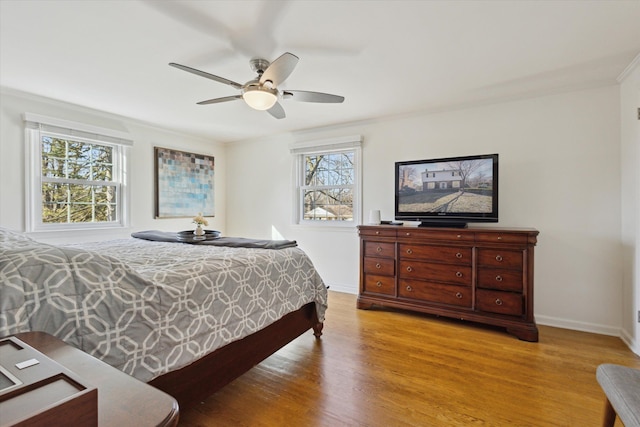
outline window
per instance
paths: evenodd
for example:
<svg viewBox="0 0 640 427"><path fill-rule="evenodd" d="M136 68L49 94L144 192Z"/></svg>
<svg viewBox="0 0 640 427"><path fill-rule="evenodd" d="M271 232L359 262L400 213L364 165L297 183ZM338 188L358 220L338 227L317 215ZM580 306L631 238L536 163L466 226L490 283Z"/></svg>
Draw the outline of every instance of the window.
<svg viewBox="0 0 640 427"><path fill-rule="evenodd" d="M339 139L296 144L292 151L296 156L296 178L295 217L297 223L352 226L357 225L360 219L360 137L349 137Z"/></svg>
<svg viewBox="0 0 640 427"><path fill-rule="evenodd" d="M127 218L126 205L126 151L131 141L122 138L122 133L25 113L27 141L27 180L29 192L27 199L27 217L28 231L33 231L119 227L125 226Z"/></svg>

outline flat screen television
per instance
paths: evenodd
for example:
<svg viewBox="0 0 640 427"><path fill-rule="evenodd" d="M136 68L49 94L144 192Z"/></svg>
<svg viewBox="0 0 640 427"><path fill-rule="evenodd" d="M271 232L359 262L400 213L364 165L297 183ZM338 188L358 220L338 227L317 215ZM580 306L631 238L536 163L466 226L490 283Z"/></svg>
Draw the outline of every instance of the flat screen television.
<svg viewBox="0 0 640 427"><path fill-rule="evenodd" d="M395 163L395 219L399 221L421 221L420 226L465 228L469 222L498 222L498 154L488 154L423 160L400 161Z"/></svg>

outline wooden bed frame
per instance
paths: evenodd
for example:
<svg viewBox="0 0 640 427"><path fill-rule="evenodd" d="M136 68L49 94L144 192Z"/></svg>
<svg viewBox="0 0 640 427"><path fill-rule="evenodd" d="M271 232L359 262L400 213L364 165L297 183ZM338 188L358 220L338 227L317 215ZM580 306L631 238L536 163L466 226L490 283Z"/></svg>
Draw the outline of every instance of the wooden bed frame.
<svg viewBox="0 0 640 427"><path fill-rule="evenodd" d="M182 408L201 401L231 382L247 371L311 328L317 340L322 335L323 323L319 323L314 302L307 304L298 310L290 313L263 329L251 335L220 348L185 367L165 374L150 381L149 384L173 396Z"/></svg>

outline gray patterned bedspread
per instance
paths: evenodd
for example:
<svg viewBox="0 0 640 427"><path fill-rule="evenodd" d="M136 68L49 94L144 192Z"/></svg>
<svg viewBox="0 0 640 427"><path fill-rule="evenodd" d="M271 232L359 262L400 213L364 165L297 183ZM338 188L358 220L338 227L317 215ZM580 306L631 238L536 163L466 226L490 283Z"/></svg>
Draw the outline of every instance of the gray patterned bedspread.
<svg viewBox="0 0 640 427"><path fill-rule="evenodd" d="M29 331L45 331L127 373L143 381L148 381L165 373L182 367L222 346L256 332L309 302L315 302L320 322L324 321L327 299L326 287L306 254L297 247L276 250L220 247L146 241L134 238L77 245L55 246L37 242L21 234L0 228L0 336Z"/></svg>

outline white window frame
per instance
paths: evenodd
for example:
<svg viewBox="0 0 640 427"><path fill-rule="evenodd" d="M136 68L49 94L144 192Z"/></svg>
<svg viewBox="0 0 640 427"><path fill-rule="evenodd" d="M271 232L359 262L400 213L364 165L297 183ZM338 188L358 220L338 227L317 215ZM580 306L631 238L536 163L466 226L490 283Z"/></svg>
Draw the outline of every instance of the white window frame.
<svg viewBox="0 0 640 427"><path fill-rule="evenodd" d="M294 224L309 226L347 228L354 228L361 224L362 212L361 206L362 202L361 192L362 184L362 155L361 151L362 137L358 135L295 143L290 147L290 151L294 157L294 163L293 220ZM353 221L331 221L309 220L304 219L304 204L305 172L304 157L310 155L344 153L342 152L354 152L353 215Z"/></svg>
<svg viewBox="0 0 640 427"><path fill-rule="evenodd" d="M128 133L30 113L25 113L23 117L25 122L25 147L26 175L25 179L26 195L25 200L26 232L81 230L93 230L109 228L124 228L128 226L130 215L129 210L130 200L128 180L129 160L129 150L133 143ZM116 221L111 222L79 223L42 223L42 139L43 135L50 135L58 138L110 146L114 148L113 153L114 173L113 182L117 188L116 209Z"/></svg>

